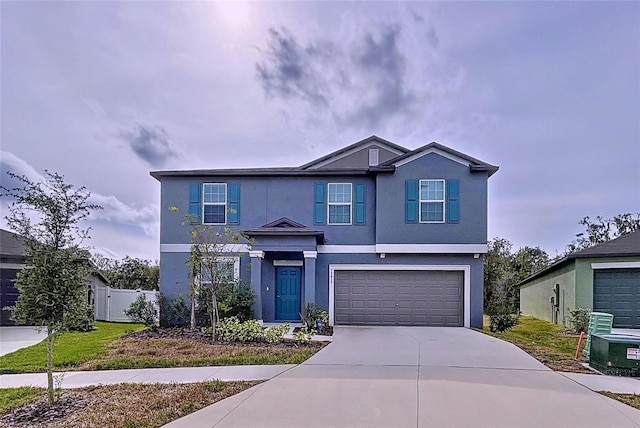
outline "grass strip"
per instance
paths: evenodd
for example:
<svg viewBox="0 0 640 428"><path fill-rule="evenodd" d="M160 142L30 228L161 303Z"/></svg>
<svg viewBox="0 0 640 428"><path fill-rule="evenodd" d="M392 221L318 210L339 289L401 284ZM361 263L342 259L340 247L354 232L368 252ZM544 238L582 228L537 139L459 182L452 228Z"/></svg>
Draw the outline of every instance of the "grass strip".
<svg viewBox="0 0 640 428"><path fill-rule="evenodd" d="M95 325L95 330L88 332L66 332L60 335L54 343L53 362L55 370L63 370L76 367L87 361L97 359L107 354L109 343L131 331L137 331L143 328L142 324L120 323L110 323L97 321ZM37 344L0 357L0 374L43 372L46 370L46 340Z"/></svg>

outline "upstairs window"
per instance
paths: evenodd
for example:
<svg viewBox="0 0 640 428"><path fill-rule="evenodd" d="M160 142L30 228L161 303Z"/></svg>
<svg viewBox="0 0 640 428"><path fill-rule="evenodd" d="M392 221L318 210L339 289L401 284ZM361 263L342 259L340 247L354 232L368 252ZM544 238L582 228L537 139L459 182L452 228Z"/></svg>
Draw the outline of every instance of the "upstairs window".
<svg viewBox="0 0 640 428"><path fill-rule="evenodd" d="M203 183L203 224L226 224L227 204L227 183Z"/></svg>
<svg viewBox="0 0 640 428"><path fill-rule="evenodd" d="M445 219L445 180L420 180L419 199L419 205L420 223L444 223Z"/></svg>
<svg viewBox="0 0 640 428"><path fill-rule="evenodd" d="M352 183L328 183L328 224L340 224L347 225L351 224L352 208Z"/></svg>

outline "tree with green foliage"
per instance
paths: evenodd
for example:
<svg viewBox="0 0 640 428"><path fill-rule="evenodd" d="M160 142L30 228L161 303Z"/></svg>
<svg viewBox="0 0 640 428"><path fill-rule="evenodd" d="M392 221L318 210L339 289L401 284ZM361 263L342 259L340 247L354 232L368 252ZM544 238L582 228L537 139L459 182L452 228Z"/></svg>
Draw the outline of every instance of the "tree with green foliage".
<svg viewBox="0 0 640 428"><path fill-rule="evenodd" d="M44 182L34 182L26 177L9 172L10 176L22 183L24 187L8 188L1 186L3 196L13 199L6 219L9 227L24 239L27 266L17 276L16 287L20 292L15 306L11 308L13 317L19 324L30 323L47 330L47 379L49 404L53 404L55 397L53 378L53 344L56 336L67 328L70 315L86 313L88 290L87 276L90 271L86 249L80 247L82 241L89 238L89 228L82 228L81 223L92 211L102 207L88 202L90 195L84 187L77 188L65 182L62 175L45 171Z"/></svg>
<svg viewBox="0 0 640 428"><path fill-rule="evenodd" d="M93 260L97 267L108 279L111 287L121 289L159 290L159 267L157 263L150 260L135 258L128 256L121 260L118 260L96 255Z"/></svg>
<svg viewBox="0 0 640 428"><path fill-rule="evenodd" d="M611 218L605 218L598 215L594 222L587 216L582 219L579 223L585 227L585 232L578 233L575 238L566 248L563 256L603 243L629 233L640 230L640 213L625 213L616 215Z"/></svg>

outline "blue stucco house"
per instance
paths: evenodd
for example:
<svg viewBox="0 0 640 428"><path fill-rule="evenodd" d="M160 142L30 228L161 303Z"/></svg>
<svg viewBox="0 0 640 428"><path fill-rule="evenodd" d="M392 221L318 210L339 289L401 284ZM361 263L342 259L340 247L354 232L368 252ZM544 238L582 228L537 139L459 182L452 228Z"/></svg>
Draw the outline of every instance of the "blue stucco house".
<svg viewBox="0 0 640 428"><path fill-rule="evenodd" d="M227 261L235 276L252 285L257 297L254 307L256 319L266 322L298 320L305 302L314 303L328 311L331 325L405 325L482 327L483 300L483 256L487 249L487 179L497 171L497 167L436 143L410 150L375 135L298 167L271 168L158 171L150 172L161 184L160 289L167 297L186 296L189 289L187 264L190 248L190 228L171 209L190 213L195 222L225 227L244 232L253 244L230 246Z"/></svg>

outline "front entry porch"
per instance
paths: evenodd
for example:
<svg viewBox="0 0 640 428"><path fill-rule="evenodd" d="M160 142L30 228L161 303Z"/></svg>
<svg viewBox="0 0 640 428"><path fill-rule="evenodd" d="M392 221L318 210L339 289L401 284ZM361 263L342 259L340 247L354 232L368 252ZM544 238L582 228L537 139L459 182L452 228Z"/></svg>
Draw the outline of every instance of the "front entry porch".
<svg viewBox="0 0 640 428"><path fill-rule="evenodd" d="M243 231L253 240L252 249L249 253L251 261L251 283L255 296L253 309L255 318L261 322L300 321L305 303L316 303L316 272L317 244L324 242L324 234L288 219L284 218L252 230Z"/></svg>

